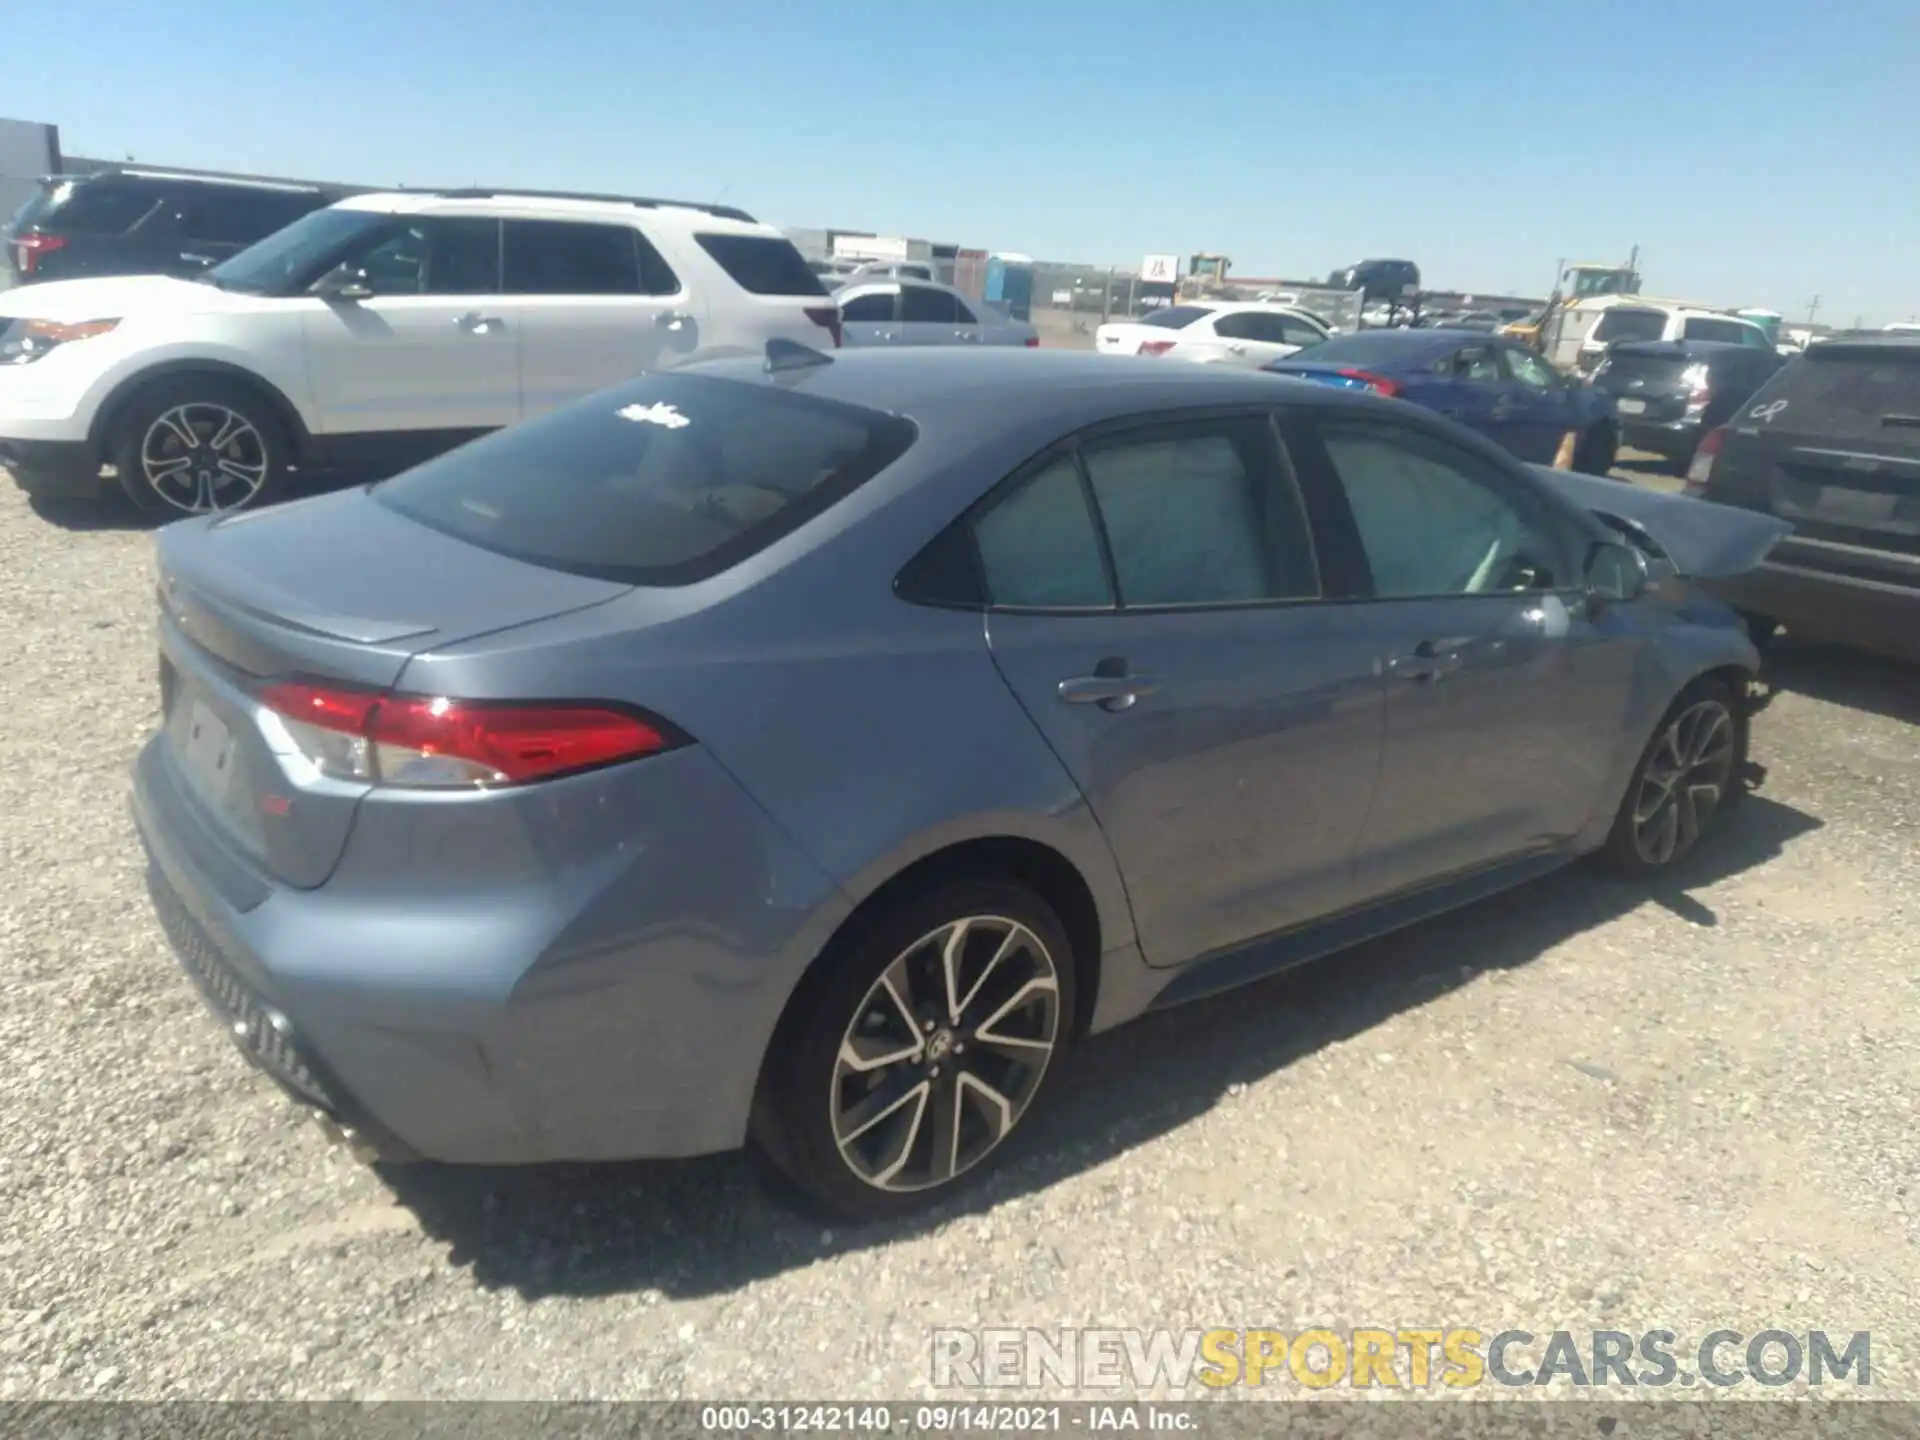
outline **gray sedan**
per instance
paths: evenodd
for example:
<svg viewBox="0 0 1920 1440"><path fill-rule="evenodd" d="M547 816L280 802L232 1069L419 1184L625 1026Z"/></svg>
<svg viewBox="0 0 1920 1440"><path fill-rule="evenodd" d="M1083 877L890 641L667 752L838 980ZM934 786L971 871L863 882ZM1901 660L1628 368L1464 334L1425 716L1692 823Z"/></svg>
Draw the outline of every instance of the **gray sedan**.
<svg viewBox="0 0 1920 1440"><path fill-rule="evenodd" d="M930 282L892 279L851 284L836 291L833 297L841 310L846 347L959 345L972 344L1037 348L1038 332L1028 323L1011 319L1002 312L951 287Z"/></svg>
<svg viewBox="0 0 1920 1440"><path fill-rule="evenodd" d="M1218 367L1117 366L1098 356L954 351L829 356L776 342L764 363L731 359L645 377L377 484L243 516L178 522L159 534L162 728L138 758L134 804L157 911L186 968L245 1054L364 1156L500 1163L691 1155L749 1145L827 1211L861 1219L909 1211L979 1172L1026 1116L1073 1041L1497 892L1592 853L1635 876L1665 872L1725 818L1745 784L1755 651L1735 617L1688 582L1751 566L1785 527L1767 517L1525 467L1476 435L1402 403Z"/></svg>

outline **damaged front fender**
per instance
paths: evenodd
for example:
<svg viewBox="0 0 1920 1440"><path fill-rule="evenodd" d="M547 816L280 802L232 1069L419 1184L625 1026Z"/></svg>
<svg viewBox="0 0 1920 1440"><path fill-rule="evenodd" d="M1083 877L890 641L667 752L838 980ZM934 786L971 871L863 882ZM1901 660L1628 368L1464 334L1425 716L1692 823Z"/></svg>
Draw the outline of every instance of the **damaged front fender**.
<svg viewBox="0 0 1920 1440"><path fill-rule="evenodd" d="M1690 497L1650 490L1630 483L1533 465L1534 474L1563 498L1594 514L1611 527L1651 541L1679 575L1693 579L1720 579L1740 574L1758 567L1775 544L1793 529L1789 523L1772 516Z"/></svg>

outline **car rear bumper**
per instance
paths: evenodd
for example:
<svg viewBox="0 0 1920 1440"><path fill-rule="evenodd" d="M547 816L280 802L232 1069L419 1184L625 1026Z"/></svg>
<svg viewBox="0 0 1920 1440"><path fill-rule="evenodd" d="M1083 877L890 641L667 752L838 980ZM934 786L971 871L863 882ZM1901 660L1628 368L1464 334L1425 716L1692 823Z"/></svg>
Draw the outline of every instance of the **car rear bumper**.
<svg viewBox="0 0 1920 1440"><path fill-rule="evenodd" d="M0 438L0 465L8 470L17 486L33 497L47 499L97 499L102 495L101 464L91 445L83 441Z"/></svg>
<svg viewBox="0 0 1920 1440"><path fill-rule="evenodd" d="M521 892L501 893L472 871L477 855L459 856L470 882L451 893L426 861L417 883L396 872L389 854L310 891L278 885L239 860L180 786L163 735L148 743L135 766L133 813L147 855L153 904L178 960L245 1057L368 1159L504 1164L684 1156L730 1149L742 1143L765 1045L806 959L847 911L843 897L796 855L740 852L741 884L779 907L777 914L704 915L694 909L700 896L726 893L693 882L682 864L705 869L715 858L698 842L674 857L640 836L631 847L656 880L609 859L599 874L543 873ZM655 786L662 805L722 828L736 816L759 814L712 759L696 750L643 763L680 773ZM416 823L404 844L442 851L448 844ZM788 844L768 827L730 843ZM654 913L632 916L627 900L636 894ZM677 893L689 899L677 908L660 897Z"/></svg>
<svg viewBox="0 0 1920 1440"><path fill-rule="evenodd" d="M1788 543L1766 562L1744 574L1707 583L1710 591L1740 611L1775 620L1798 632L1864 649L1920 660L1920 562L1889 554L1866 575L1843 573L1822 562L1821 551L1846 548ZM1913 572L1910 581L1902 572L1910 566Z"/></svg>
<svg viewBox="0 0 1920 1440"><path fill-rule="evenodd" d="M1669 459L1678 459L1690 457L1704 432L1704 423L1699 417L1663 422L1650 422L1619 415L1616 421L1622 443L1629 447L1658 454Z"/></svg>

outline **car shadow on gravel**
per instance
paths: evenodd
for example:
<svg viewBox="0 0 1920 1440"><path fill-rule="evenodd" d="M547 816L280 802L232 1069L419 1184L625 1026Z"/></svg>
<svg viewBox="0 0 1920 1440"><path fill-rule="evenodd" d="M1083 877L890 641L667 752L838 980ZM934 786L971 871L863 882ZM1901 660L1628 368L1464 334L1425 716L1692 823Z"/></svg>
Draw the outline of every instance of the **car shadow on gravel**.
<svg viewBox="0 0 1920 1440"><path fill-rule="evenodd" d="M1783 634L1767 648L1765 675L1771 686L1851 709L1866 711L1911 724L1920 724L1920 661L1899 659Z"/></svg>
<svg viewBox="0 0 1920 1440"><path fill-rule="evenodd" d="M154 520L138 511L129 503L115 495L98 501L32 498L28 506L39 518L52 525L75 533L121 532L149 531L156 528Z"/></svg>
<svg viewBox="0 0 1920 1440"><path fill-rule="evenodd" d="M1226 1094L1490 973L1518 969L1563 942L1651 901L1702 927L1718 921L1694 892L1768 861L1822 822L1788 806L1751 794L1735 820L1674 876L1652 888L1608 878L1582 866L1224 996L1151 1016L1083 1044L1058 1078L1054 1094L1010 1145L1000 1169L964 1195L914 1221L846 1229L808 1219L763 1186L738 1154L685 1161L518 1168L382 1167L383 1179L479 1285L539 1295L583 1296L650 1290L675 1298L716 1293L830 1257L925 1233L1087 1170L1168 1134L1214 1107Z"/></svg>

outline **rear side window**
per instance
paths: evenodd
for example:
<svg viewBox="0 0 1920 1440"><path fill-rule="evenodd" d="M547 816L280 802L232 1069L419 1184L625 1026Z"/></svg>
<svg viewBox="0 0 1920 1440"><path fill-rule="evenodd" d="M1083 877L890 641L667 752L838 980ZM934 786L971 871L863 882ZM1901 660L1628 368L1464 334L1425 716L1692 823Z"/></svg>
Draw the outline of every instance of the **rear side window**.
<svg viewBox="0 0 1920 1440"><path fill-rule="evenodd" d="M652 295L676 293L679 286L669 267L639 232L631 226L555 221L509 220L504 225L504 289L510 294L583 295Z"/></svg>
<svg viewBox="0 0 1920 1440"><path fill-rule="evenodd" d="M191 240L237 246L246 246L287 226L322 203L319 197L282 192L195 186L185 191L179 206L181 232Z"/></svg>
<svg viewBox="0 0 1920 1440"><path fill-rule="evenodd" d="M718 574L761 550L839 501L904 454L917 432L908 420L756 384L669 374L644 379L470 444L373 488L378 500L418 523L493 552L555 570L636 585L684 585Z"/></svg>
<svg viewBox="0 0 1920 1440"><path fill-rule="evenodd" d="M820 280L790 241L778 236L703 233L695 236L700 246L742 289L757 295L811 297L826 294Z"/></svg>
<svg viewBox="0 0 1920 1440"><path fill-rule="evenodd" d="M903 323L928 323L950 325L961 322L954 297L945 291L922 285L903 284L901 288L902 307L901 316Z"/></svg>
<svg viewBox="0 0 1920 1440"><path fill-rule="evenodd" d="M123 235L151 213L164 197L161 188L147 181L107 178L89 181L66 182L56 187L35 223L44 230L64 234L106 237Z"/></svg>
<svg viewBox="0 0 1920 1440"><path fill-rule="evenodd" d="M1192 306L1174 306L1154 310L1139 319L1138 323L1159 328L1182 329L1212 313L1210 307Z"/></svg>

